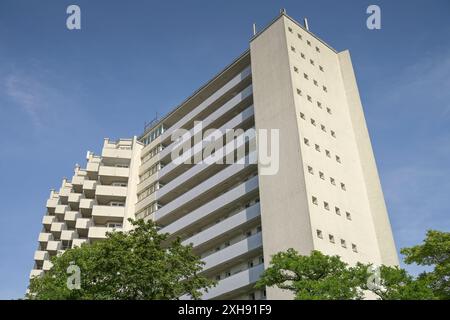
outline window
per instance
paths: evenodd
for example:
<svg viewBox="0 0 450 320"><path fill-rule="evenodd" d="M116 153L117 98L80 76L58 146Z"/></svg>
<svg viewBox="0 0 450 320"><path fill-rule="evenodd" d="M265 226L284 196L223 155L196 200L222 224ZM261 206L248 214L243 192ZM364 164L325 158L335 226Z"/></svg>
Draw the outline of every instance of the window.
<svg viewBox="0 0 450 320"><path fill-rule="evenodd" d="M311 59L310 58L310 63L311 65L315 65L314 61Z"/></svg>
<svg viewBox="0 0 450 320"><path fill-rule="evenodd" d="M335 212L337 215L341 215L340 208L336 207L335 208Z"/></svg>
<svg viewBox="0 0 450 320"><path fill-rule="evenodd" d="M326 156L330 158L331 156L331 154L329 150L325 150Z"/></svg>
<svg viewBox="0 0 450 320"><path fill-rule="evenodd" d="M311 43L308 39L307 41L307 45L311 46Z"/></svg>
<svg viewBox="0 0 450 320"><path fill-rule="evenodd" d="M314 205L318 205L318 201L316 197L312 196L312 202Z"/></svg>
<svg viewBox="0 0 450 320"><path fill-rule="evenodd" d="M304 138L304 142L308 147L310 145L309 140L306 138Z"/></svg>
<svg viewBox="0 0 450 320"><path fill-rule="evenodd" d="M262 256L259 257L259 261L260 265L262 263L264 263L264 257Z"/></svg>
<svg viewBox="0 0 450 320"><path fill-rule="evenodd" d="M347 242L343 239L340 240L341 244L342 249L343 248L347 248L346 243Z"/></svg>
<svg viewBox="0 0 450 320"><path fill-rule="evenodd" d="M294 66L294 71L298 73L298 68Z"/></svg>
<svg viewBox="0 0 450 320"><path fill-rule="evenodd" d="M333 177L330 177L330 182L332 185L336 185L335 180Z"/></svg>
<svg viewBox="0 0 450 320"><path fill-rule="evenodd" d="M337 154L335 157L337 162L340 163L341 163L341 159Z"/></svg>
<svg viewBox="0 0 450 320"><path fill-rule="evenodd" d="M108 222L107 224L107 228L122 228L122 223L112 222Z"/></svg>
<svg viewBox="0 0 450 320"><path fill-rule="evenodd" d="M320 108L322 108L322 103L318 101L317 102L317 106Z"/></svg>
<svg viewBox="0 0 450 320"><path fill-rule="evenodd" d="M323 239L323 236L322 231L317 229L316 232L318 238Z"/></svg>
<svg viewBox="0 0 450 320"><path fill-rule="evenodd" d="M331 243L335 243L335 240L333 235L329 234L329 240Z"/></svg>
<svg viewBox="0 0 450 320"><path fill-rule="evenodd" d="M336 134L335 131L331 130L330 133L331 131L331 136L335 138L336 138Z"/></svg>
<svg viewBox="0 0 450 320"><path fill-rule="evenodd" d="M304 114L300 112L300 115L301 119L305 120L305 115Z"/></svg>
<svg viewBox="0 0 450 320"><path fill-rule="evenodd" d="M292 33L293 31L291 27L288 27L288 31Z"/></svg>
<svg viewBox="0 0 450 320"><path fill-rule="evenodd" d="M116 164L115 167L120 168L127 168L130 166L126 164Z"/></svg>
<svg viewBox="0 0 450 320"><path fill-rule="evenodd" d="M300 95L302 95L302 91L301 90L297 88L296 90L298 95L302 96Z"/></svg>
<svg viewBox="0 0 450 320"><path fill-rule="evenodd" d="M300 39L302 39L302 35L298 33L297 32L297 37Z"/></svg>
<svg viewBox="0 0 450 320"><path fill-rule="evenodd" d="M321 125L321 130L324 132L326 132L326 127L323 125Z"/></svg>
<svg viewBox="0 0 450 320"><path fill-rule="evenodd" d="M332 113L331 109L327 107L326 109L329 114L331 115Z"/></svg>
<svg viewBox="0 0 450 320"><path fill-rule="evenodd" d="M327 87L326 86L322 86L323 91L327 92Z"/></svg>
<svg viewBox="0 0 450 320"><path fill-rule="evenodd" d="M310 174L314 174L313 168L310 166L308 166L308 171Z"/></svg>
<svg viewBox="0 0 450 320"><path fill-rule="evenodd" d="M354 252L358 252L356 244L352 244L352 249Z"/></svg>
<svg viewBox="0 0 450 320"><path fill-rule="evenodd" d="M311 118L310 121L313 126L316 126L316 124L315 120Z"/></svg>
<svg viewBox="0 0 450 320"><path fill-rule="evenodd" d="M316 46L315 48L316 52L320 52L320 51L319 47Z"/></svg>
<svg viewBox="0 0 450 320"><path fill-rule="evenodd" d="M314 85L318 86L318 84L317 80L313 80Z"/></svg>
<svg viewBox="0 0 450 320"><path fill-rule="evenodd" d="M319 152L320 152L320 146L316 144L315 145L315 150Z"/></svg>
<svg viewBox="0 0 450 320"><path fill-rule="evenodd" d="M319 66L319 70L323 72L324 72L324 70L322 66L320 64Z"/></svg>
<svg viewBox="0 0 450 320"><path fill-rule="evenodd" d="M324 201L323 203L324 207L324 209L328 210L329 212L329 203Z"/></svg>
<svg viewBox="0 0 450 320"><path fill-rule="evenodd" d="M303 59L305 59L305 57L304 53L302 53L300 54Z"/></svg>
<svg viewBox="0 0 450 320"><path fill-rule="evenodd" d="M348 220L352 220L351 215L349 212L346 212L346 217Z"/></svg>
<svg viewBox="0 0 450 320"><path fill-rule="evenodd" d="M345 191L346 191L346 187L344 183L340 183L341 189Z"/></svg>
<svg viewBox="0 0 450 320"><path fill-rule="evenodd" d="M305 72L303 75L305 79L309 79L309 77Z"/></svg>
<svg viewBox="0 0 450 320"><path fill-rule="evenodd" d="M108 204L111 206L118 207L124 207L125 205L125 203L123 202L112 201Z"/></svg>
<svg viewBox="0 0 450 320"><path fill-rule="evenodd" d="M310 102L312 102L312 97L308 95L307 96L307 100Z"/></svg>
<svg viewBox="0 0 450 320"><path fill-rule="evenodd" d="M319 176L323 181L325 179L324 174L324 173L319 171Z"/></svg>
<svg viewBox="0 0 450 320"><path fill-rule="evenodd" d="M219 275L217 275L216 278L217 281L221 280L221 276Z"/></svg>
<svg viewBox="0 0 450 320"><path fill-rule="evenodd" d="M127 183L123 182L114 182L113 181L112 186L127 187Z"/></svg>
<svg viewBox="0 0 450 320"><path fill-rule="evenodd" d="M291 47L291 51L295 52L296 51L295 47L291 46L290 49Z"/></svg>

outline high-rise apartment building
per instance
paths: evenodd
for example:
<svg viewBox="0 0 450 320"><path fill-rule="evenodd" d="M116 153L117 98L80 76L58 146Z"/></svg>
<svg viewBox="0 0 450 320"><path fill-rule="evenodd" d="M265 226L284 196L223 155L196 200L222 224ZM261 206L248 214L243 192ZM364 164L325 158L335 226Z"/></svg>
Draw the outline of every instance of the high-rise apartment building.
<svg viewBox="0 0 450 320"><path fill-rule="evenodd" d="M76 168L72 181L64 180L60 190L51 192L31 276L39 275L51 267L49 257L68 248L105 238L105 231L115 228L129 229L128 218L154 219L172 237L180 236L185 243L192 243L195 251L205 263L203 274L219 281L218 285L204 295L203 299L270 299L291 298L288 293L277 289L255 290L253 286L269 263L271 255L292 247L304 255L318 249L326 254L339 255L347 262L371 262L375 264L398 265L398 259L351 61L349 51L337 52L304 27L282 12L272 23L253 37L248 50L176 108L151 126L138 138L120 140L116 142L105 140L101 156L89 153L86 169ZM256 132L266 129L279 131L279 154L278 169L275 174L261 174L262 164L249 161L223 164L211 163L177 163L171 154L184 142L191 147L183 153L187 160L202 154L202 146L188 133L203 132L212 129L241 129L231 149L224 147L223 157L243 145L254 145ZM246 147L238 158L252 158L256 151ZM173 135L182 128L186 131L181 140L173 141ZM195 125L194 121L201 121L201 128Z"/></svg>

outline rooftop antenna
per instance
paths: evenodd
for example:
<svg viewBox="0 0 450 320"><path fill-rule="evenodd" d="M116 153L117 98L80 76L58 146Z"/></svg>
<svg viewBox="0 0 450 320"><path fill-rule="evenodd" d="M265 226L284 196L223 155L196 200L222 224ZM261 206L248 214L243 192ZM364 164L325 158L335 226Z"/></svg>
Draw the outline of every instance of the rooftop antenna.
<svg viewBox="0 0 450 320"><path fill-rule="evenodd" d="M286 14L286 9L285 8L281 8L280 10L280 14Z"/></svg>
<svg viewBox="0 0 450 320"><path fill-rule="evenodd" d="M304 21L304 25L307 31L309 31L309 27L307 18L305 16Z"/></svg>
<svg viewBox="0 0 450 320"><path fill-rule="evenodd" d="M256 34L256 25L257 24L253 23L253 36L257 35Z"/></svg>

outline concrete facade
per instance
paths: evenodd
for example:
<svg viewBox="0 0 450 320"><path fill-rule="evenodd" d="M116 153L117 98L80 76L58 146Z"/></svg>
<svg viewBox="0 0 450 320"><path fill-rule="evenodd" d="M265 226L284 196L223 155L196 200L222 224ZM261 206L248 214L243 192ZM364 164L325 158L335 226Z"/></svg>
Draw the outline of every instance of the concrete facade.
<svg viewBox="0 0 450 320"><path fill-rule="evenodd" d="M127 218L153 219L171 238L180 237L185 244L192 243L195 251L206 264L202 273L218 281L218 285L202 297L206 299L290 299L291 295L278 289L254 290L254 284L268 265L273 254L292 247L304 255L316 249L331 255L339 255L350 264L360 261L377 264L398 265L398 259L373 153L355 78L348 51L337 52L288 16L283 13L250 40L250 49L168 114L147 128L139 138L123 139L114 143L106 140L100 157L89 153L86 169L76 168L72 181L64 180L60 192L52 191L43 221L43 230L39 237L39 247L35 254L35 265L30 276L38 276L50 268L49 258L70 247L103 239L110 228L130 230ZM273 175L262 175L261 167L250 160L256 158L256 132L261 129L279 130L279 171ZM229 154L246 161L231 164L195 163L210 145L203 143L214 136L215 141L225 138L226 129L241 129L236 138L220 149L224 158ZM194 163L179 163L172 155L175 151L184 159L191 159ZM175 142L173 136L180 128L185 130ZM197 141L194 134L203 133L204 140ZM222 131L224 136L208 131L213 128ZM195 123L202 120L201 129Z"/></svg>

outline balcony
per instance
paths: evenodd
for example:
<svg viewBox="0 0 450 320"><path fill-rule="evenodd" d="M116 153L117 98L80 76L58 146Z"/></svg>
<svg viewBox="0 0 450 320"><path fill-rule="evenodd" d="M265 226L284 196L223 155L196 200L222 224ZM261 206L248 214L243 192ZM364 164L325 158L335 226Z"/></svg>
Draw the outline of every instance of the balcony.
<svg viewBox="0 0 450 320"><path fill-rule="evenodd" d="M100 161L99 160L94 162L92 161L90 161L87 163L86 170L88 173L88 174L93 173L98 173L100 165Z"/></svg>
<svg viewBox="0 0 450 320"><path fill-rule="evenodd" d="M49 212L53 213L56 207L59 203L59 198L51 198L53 199L48 199L46 205L47 208Z"/></svg>
<svg viewBox="0 0 450 320"><path fill-rule="evenodd" d="M101 166L99 170L99 175L102 177L111 177L128 178L129 176L129 168L116 167L112 166Z"/></svg>
<svg viewBox="0 0 450 320"><path fill-rule="evenodd" d="M95 205L93 208L92 212L92 216L94 223L99 224L104 224L109 221L111 221L122 222L125 215L125 207L113 206L109 206Z"/></svg>
<svg viewBox="0 0 450 320"><path fill-rule="evenodd" d="M238 242L217 252L210 255L202 259L205 264L202 272L209 271L214 268L225 268L233 262L246 256L250 255L258 249L262 248L262 236L260 232L256 234Z"/></svg>
<svg viewBox="0 0 450 320"><path fill-rule="evenodd" d="M132 150L130 149L122 149L114 147L107 147L105 146L102 150L102 156L105 160L116 159L131 159L132 155Z"/></svg>
<svg viewBox="0 0 450 320"><path fill-rule="evenodd" d="M203 294L201 300L218 299L226 299L231 296L235 295L239 292L248 290L254 287L254 285L260 278L264 270L264 264L259 264L259 265L232 275L218 282L216 286L208 290L208 292ZM180 298L181 299L186 300L191 298L189 296L185 295Z"/></svg>
<svg viewBox="0 0 450 320"><path fill-rule="evenodd" d="M85 178L85 176L74 176L72 179L72 185L75 186L82 186L84 182Z"/></svg>
<svg viewBox="0 0 450 320"><path fill-rule="evenodd" d="M78 238L78 235L76 231L74 230L65 230L63 231L62 231L60 239L62 240L69 241L73 240L74 239Z"/></svg>
<svg viewBox="0 0 450 320"><path fill-rule="evenodd" d="M80 218L81 218L81 214L77 211L66 211L65 215L64 216L64 220L67 225L69 228L73 228L75 225L77 219Z"/></svg>
<svg viewBox="0 0 450 320"><path fill-rule="evenodd" d="M55 215L59 220L63 220L66 210L68 210L68 206L66 205L57 205L55 209Z"/></svg>
<svg viewBox="0 0 450 320"><path fill-rule="evenodd" d="M46 229L47 230L49 230L53 222L55 222L56 218L55 216L51 215L45 215L44 217L43 215L42 223Z"/></svg>
<svg viewBox="0 0 450 320"><path fill-rule="evenodd" d="M72 244L72 248L79 247L83 244L85 243L89 243L88 239L84 238L75 238L74 240L73 238Z"/></svg>
<svg viewBox="0 0 450 320"><path fill-rule="evenodd" d="M51 253L56 253L57 251L62 249L61 241L49 241L47 244L47 248L45 249Z"/></svg>
<svg viewBox="0 0 450 320"><path fill-rule="evenodd" d="M96 191L95 195L98 203L106 203L112 201L123 201L127 195L127 187L114 186L108 185L98 185L96 189Z"/></svg>
<svg viewBox="0 0 450 320"><path fill-rule="evenodd" d="M92 240L93 241L97 240L106 239L106 233L108 232L117 231L121 231L121 228L117 228L99 227L93 227L89 228L88 238Z"/></svg>
<svg viewBox="0 0 450 320"><path fill-rule="evenodd" d="M80 202L79 208L82 215L85 216L90 216L92 211L93 206L95 202L95 200L93 199L81 199Z"/></svg>
<svg viewBox="0 0 450 320"><path fill-rule="evenodd" d="M82 194L80 193L70 193L68 197L68 202L71 206L72 208L75 204L77 207L82 197Z"/></svg>
<svg viewBox="0 0 450 320"><path fill-rule="evenodd" d="M192 244L196 250L201 246L206 244L210 246L214 246L218 242L223 242L223 238L229 236L234 232L250 224L255 223L259 221L260 213L260 207L259 203L254 205L237 213L226 219L206 229L183 241L183 245Z"/></svg>
<svg viewBox="0 0 450 320"><path fill-rule="evenodd" d="M53 266L53 265L49 260L45 260L43 264L43 271L49 271Z"/></svg>
<svg viewBox="0 0 450 320"><path fill-rule="evenodd" d="M49 258L48 252L46 251L36 250L34 256L34 260L38 261L42 261L50 259Z"/></svg>
<svg viewBox="0 0 450 320"><path fill-rule="evenodd" d="M41 277L44 273L44 271L39 269L34 269L32 270L31 270L29 278L31 279L35 277Z"/></svg>
<svg viewBox="0 0 450 320"><path fill-rule="evenodd" d="M51 225L50 232L54 235L59 235L62 231L67 229L66 224L63 222L53 222Z"/></svg>
<svg viewBox="0 0 450 320"><path fill-rule="evenodd" d="M76 230L80 233L81 231L89 229L92 224L92 220L89 218L79 218L76 220L76 224L75 226Z"/></svg>
<svg viewBox="0 0 450 320"><path fill-rule="evenodd" d="M97 181L93 180L85 180L83 184L83 192L85 196L89 198L93 198L95 194L95 190L97 185Z"/></svg>
<svg viewBox="0 0 450 320"><path fill-rule="evenodd" d="M45 243L49 241L53 240L53 235L50 233L46 233L42 232L39 234L38 241L41 243Z"/></svg>

